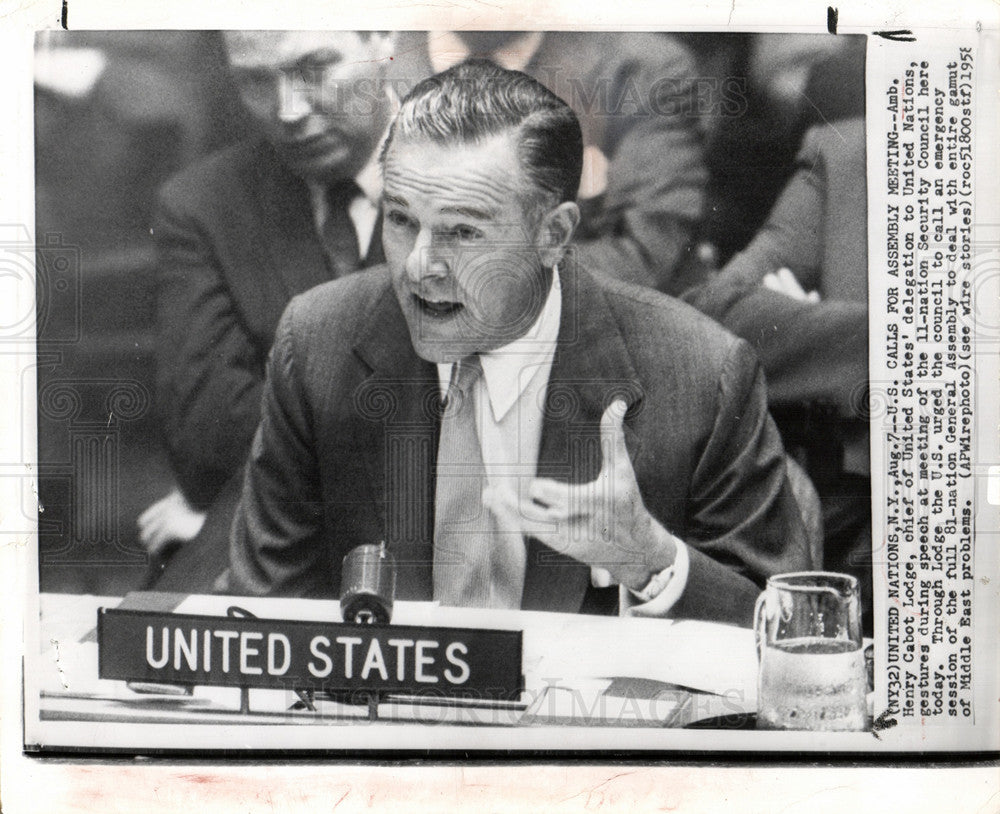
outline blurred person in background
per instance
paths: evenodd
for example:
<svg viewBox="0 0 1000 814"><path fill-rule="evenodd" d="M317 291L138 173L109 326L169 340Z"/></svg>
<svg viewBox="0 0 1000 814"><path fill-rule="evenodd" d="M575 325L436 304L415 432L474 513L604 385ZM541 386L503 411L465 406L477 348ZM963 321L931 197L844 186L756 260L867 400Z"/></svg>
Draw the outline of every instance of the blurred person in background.
<svg viewBox="0 0 1000 814"><path fill-rule="evenodd" d="M707 262L722 267L755 237L796 168L796 159L806 131L815 126L865 116L865 36L817 34L759 34L679 35L696 55L706 143L705 153L709 176L706 191L705 217L698 232L699 246Z"/></svg>
<svg viewBox="0 0 1000 814"><path fill-rule="evenodd" d="M157 399L165 441L178 487L139 516L140 538L155 558L145 585L162 589L209 590L227 563L226 543L244 463L258 419L265 362L280 315L294 294L381 261L377 148L388 127L394 106L383 77L392 49L392 36L381 32L234 32L225 34L227 58L240 97L258 134L212 155L175 176L160 192L153 230L158 256L158 342Z"/></svg>
<svg viewBox="0 0 1000 814"><path fill-rule="evenodd" d="M868 326L867 197L864 120L858 117L812 128L804 139L793 174L764 225L749 245L736 255L711 282L688 291L686 300L750 343L757 352L767 377L769 405L790 453L797 454L818 489L823 513L824 539L823 568L856 575L862 588L862 612L866 630L871 631L872 611L870 471L868 417Z"/></svg>
<svg viewBox="0 0 1000 814"><path fill-rule="evenodd" d="M155 253L150 228L156 190L181 168L247 133L247 118L230 81L220 32L199 31L57 31L40 31L35 40L34 92L35 239L36 253L38 454L43 473L38 479L40 586L46 591L118 595L134 587L147 569L145 551L139 540L135 516L173 485L153 411L155 340ZM70 414L46 408L52 390L70 389L80 408ZM100 440L99 449L70 440L89 426ZM130 407L109 409L109 400L127 391Z"/></svg>

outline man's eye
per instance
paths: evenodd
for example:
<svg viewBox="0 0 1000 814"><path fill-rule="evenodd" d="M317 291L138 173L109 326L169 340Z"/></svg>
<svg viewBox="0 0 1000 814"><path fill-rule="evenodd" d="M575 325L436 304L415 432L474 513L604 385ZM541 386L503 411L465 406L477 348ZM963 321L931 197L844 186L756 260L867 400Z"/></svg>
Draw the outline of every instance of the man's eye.
<svg viewBox="0 0 1000 814"><path fill-rule="evenodd" d="M243 92L257 92L268 87L273 84L274 80L272 75L265 72L245 70L234 71L234 77L237 84Z"/></svg>
<svg viewBox="0 0 1000 814"><path fill-rule="evenodd" d="M334 70L336 66L317 64L307 64L298 66L295 70L295 74L298 79L305 84L310 85L317 85L324 81L328 72Z"/></svg>
<svg viewBox="0 0 1000 814"><path fill-rule="evenodd" d="M343 55L338 51L331 49L327 49L312 53L298 63L300 67L305 69L322 70L339 65L343 60Z"/></svg>
<svg viewBox="0 0 1000 814"><path fill-rule="evenodd" d="M470 242L478 239L482 236L482 232L478 229L474 227L463 225L461 225L454 228L452 231L453 236L458 240L464 242Z"/></svg>
<svg viewBox="0 0 1000 814"><path fill-rule="evenodd" d="M412 223L411 219L404 213L397 210L390 210L385 216L387 221L394 226L404 228L410 226Z"/></svg>

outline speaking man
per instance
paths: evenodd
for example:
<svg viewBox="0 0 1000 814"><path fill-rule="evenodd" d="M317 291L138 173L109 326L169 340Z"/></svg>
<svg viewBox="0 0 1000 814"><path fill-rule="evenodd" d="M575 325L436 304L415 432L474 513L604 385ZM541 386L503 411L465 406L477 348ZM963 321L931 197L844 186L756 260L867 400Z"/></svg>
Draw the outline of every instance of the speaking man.
<svg viewBox="0 0 1000 814"><path fill-rule="evenodd" d="M697 225L703 216L707 178L701 129L705 114L694 56L678 37L661 33L616 32L464 31L399 32L391 74L404 80L409 77L422 79L470 58L482 58L533 77L572 107L580 122L584 145L581 184L575 199L583 214L574 241L576 252L595 273L649 286L674 295L701 281L703 272L692 249Z"/></svg>
<svg viewBox="0 0 1000 814"><path fill-rule="evenodd" d="M528 76L473 60L422 82L404 99L382 152L385 267L316 288L292 300L279 325L268 365L260 425L253 443L231 539L231 589L238 593L337 596L342 557L356 545L385 540L398 564L398 596L457 605L695 617L749 624L754 600L768 573L807 568L808 558L800 514L788 485L782 444L766 410L764 382L749 347L688 307L653 291L610 280L575 264L572 239L580 214L574 199L581 175L582 143L577 117L564 102Z"/></svg>
<svg viewBox="0 0 1000 814"><path fill-rule="evenodd" d="M165 568L152 571L149 581L164 590L209 590L227 565L229 531L242 480L240 474L257 424L265 361L279 318L291 297L316 285L382 261L378 224L380 184L376 150L388 127L394 103L383 76L392 50L392 36L373 32L244 32L227 32L225 44L233 81L257 131L253 137L217 152L170 180L161 192L153 231L158 253L157 307L159 318L157 397L165 440L178 488L139 517L140 536L154 555L176 540L184 543Z"/></svg>

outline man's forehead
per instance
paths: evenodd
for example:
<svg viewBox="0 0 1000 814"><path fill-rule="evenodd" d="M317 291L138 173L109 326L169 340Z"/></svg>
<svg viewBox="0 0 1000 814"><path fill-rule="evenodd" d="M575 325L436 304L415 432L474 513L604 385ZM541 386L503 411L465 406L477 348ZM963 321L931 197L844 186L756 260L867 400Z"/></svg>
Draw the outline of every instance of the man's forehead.
<svg viewBox="0 0 1000 814"><path fill-rule="evenodd" d="M444 206L450 206L464 195L473 195L480 200L491 199L495 205L502 205L524 188L525 180L518 160L516 134L512 131L477 142L439 143L427 140L401 139L392 143L385 156L384 177L386 193L405 197L407 191L430 198Z"/></svg>
<svg viewBox="0 0 1000 814"><path fill-rule="evenodd" d="M361 34L354 32L304 31L236 31L225 33L226 48L230 64L237 67L273 67L293 64L312 54L337 52L343 57L348 57L364 47L366 40Z"/></svg>

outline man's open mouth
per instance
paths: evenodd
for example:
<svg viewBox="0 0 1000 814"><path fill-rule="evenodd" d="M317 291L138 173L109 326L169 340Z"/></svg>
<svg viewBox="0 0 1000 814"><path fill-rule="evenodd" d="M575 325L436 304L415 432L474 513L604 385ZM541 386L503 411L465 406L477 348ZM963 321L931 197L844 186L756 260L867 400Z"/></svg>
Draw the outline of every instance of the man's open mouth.
<svg viewBox="0 0 1000 814"><path fill-rule="evenodd" d="M432 300L426 299L414 294L413 297L421 311L433 317L444 317L452 315L456 313L463 308L462 303L448 300Z"/></svg>

